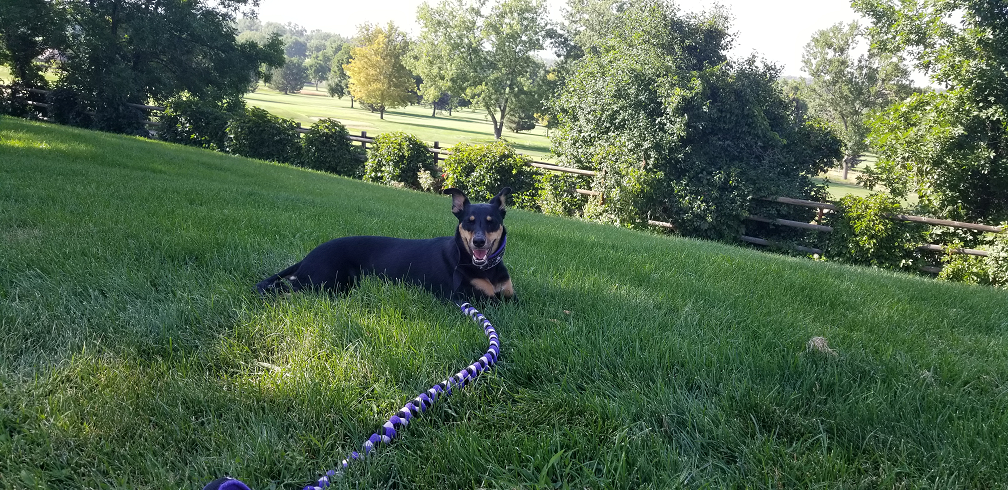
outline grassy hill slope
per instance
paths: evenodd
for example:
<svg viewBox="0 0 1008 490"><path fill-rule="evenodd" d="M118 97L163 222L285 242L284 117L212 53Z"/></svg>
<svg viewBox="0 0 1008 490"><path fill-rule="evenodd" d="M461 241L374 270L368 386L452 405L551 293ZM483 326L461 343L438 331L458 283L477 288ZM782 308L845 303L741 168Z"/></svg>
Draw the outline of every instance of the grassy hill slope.
<svg viewBox="0 0 1008 490"><path fill-rule="evenodd" d="M196 488L227 472L258 488L298 488L341 460L414 395L466 365L487 349L482 332L457 311L420 290L371 281L343 297L305 294L268 301L252 295L252 285L331 237L354 234L431 237L454 230L447 197L399 190L272 164L155 142L0 117L0 488ZM403 437L348 473L340 486L418 488L608 487L1004 487L1008 479L1008 292L797 259L706 242L671 238L518 211L508 212L509 248L507 258L521 302L483 308L502 336L502 358L497 367L408 426ZM836 356L805 350L812 336L826 336Z"/></svg>

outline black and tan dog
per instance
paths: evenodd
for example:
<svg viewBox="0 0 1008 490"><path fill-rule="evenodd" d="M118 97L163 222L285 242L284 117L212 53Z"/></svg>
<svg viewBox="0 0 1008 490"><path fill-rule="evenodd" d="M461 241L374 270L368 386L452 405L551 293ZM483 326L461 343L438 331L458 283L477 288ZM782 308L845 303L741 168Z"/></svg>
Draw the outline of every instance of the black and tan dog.
<svg viewBox="0 0 1008 490"><path fill-rule="evenodd" d="M406 282L424 287L437 295L456 301L485 298L498 299L514 299L515 293L508 271L502 261L506 245L506 230L503 224L505 213L505 197L511 193L510 188L505 188L486 204L471 204L464 193L456 189L447 189L443 192L452 196L452 211L459 221L454 237L443 237L428 239L404 239L374 236L354 236L335 239L319 245L300 262L256 284L261 294L291 292L311 288L344 291L357 283L362 276L373 275Z"/></svg>

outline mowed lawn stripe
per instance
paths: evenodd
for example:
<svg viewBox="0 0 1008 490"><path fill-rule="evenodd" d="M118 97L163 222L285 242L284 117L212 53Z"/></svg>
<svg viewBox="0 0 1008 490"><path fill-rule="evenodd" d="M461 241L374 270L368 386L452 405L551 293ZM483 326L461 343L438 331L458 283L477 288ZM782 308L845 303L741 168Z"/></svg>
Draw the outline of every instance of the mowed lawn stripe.
<svg viewBox="0 0 1008 490"><path fill-rule="evenodd" d="M343 458L416 393L465 366L486 349L485 337L468 319L423 291L371 279L347 295L303 294L266 301L252 294L254 282L292 263L325 239L354 234L430 237L451 233L455 223L446 197L383 187L315 172L156 142L4 118L0 120L0 383L0 487L195 488L224 473L240 477L256 488L298 488ZM496 368L410 425L402 437L341 479L342 487L461 488L568 487L580 488L940 486L986 488L1004 486L1008 424L1008 292L776 255L716 243L663 236L510 210L508 260L520 302L482 308L502 335L502 359ZM837 355L806 350L807 341L823 335Z"/></svg>

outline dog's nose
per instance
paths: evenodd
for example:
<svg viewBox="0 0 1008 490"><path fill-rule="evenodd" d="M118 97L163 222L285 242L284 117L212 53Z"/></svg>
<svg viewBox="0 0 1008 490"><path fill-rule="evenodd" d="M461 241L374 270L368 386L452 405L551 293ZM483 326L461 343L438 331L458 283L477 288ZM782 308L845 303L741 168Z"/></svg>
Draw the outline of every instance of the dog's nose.
<svg viewBox="0 0 1008 490"><path fill-rule="evenodd" d="M478 236L473 238L473 243L476 248L483 248L486 244L486 239L483 237Z"/></svg>

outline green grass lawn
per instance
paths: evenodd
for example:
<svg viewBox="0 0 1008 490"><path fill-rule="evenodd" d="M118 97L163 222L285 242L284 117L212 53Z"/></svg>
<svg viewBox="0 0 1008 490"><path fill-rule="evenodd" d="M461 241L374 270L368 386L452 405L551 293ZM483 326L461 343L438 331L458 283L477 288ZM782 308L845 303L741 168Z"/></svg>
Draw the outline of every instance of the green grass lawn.
<svg viewBox="0 0 1008 490"><path fill-rule="evenodd" d="M450 233L456 225L445 196L412 192L197 149L0 117L0 488L68 488L195 489L223 473L240 477L257 489L300 487L340 461L414 395L463 368L487 349L482 331L456 310L422 291L372 280L341 298L307 293L268 301L253 295L252 286L329 238L353 234L429 237ZM660 236L514 210L508 213L508 262L521 302L483 308L502 336L501 362L492 370L409 425L403 436L348 473L339 488L810 488L997 488L1008 483L1008 292L781 256L715 243ZM824 335L837 356L806 351L806 341Z"/></svg>
<svg viewBox="0 0 1008 490"><path fill-rule="evenodd" d="M315 91L313 85L306 85L305 90L297 94L285 94L261 86L256 92L245 95L247 104L263 108L275 115L300 122L306 128L321 118L334 118L339 120L355 135L365 130L369 136L392 131L401 131L413 134L430 145L437 140L443 148L460 142L481 143L494 141L492 125L485 112L463 109L453 112L452 116L439 114L432 118L430 108L413 106L385 111L384 119L380 119L378 113L372 113L357 104L351 110L349 96L341 99L329 97L325 92L324 86L320 85L321 91ZM503 137L520 152L531 155L538 160L548 160L550 147L545 128L538 127L530 132L515 133L505 130Z"/></svg>

